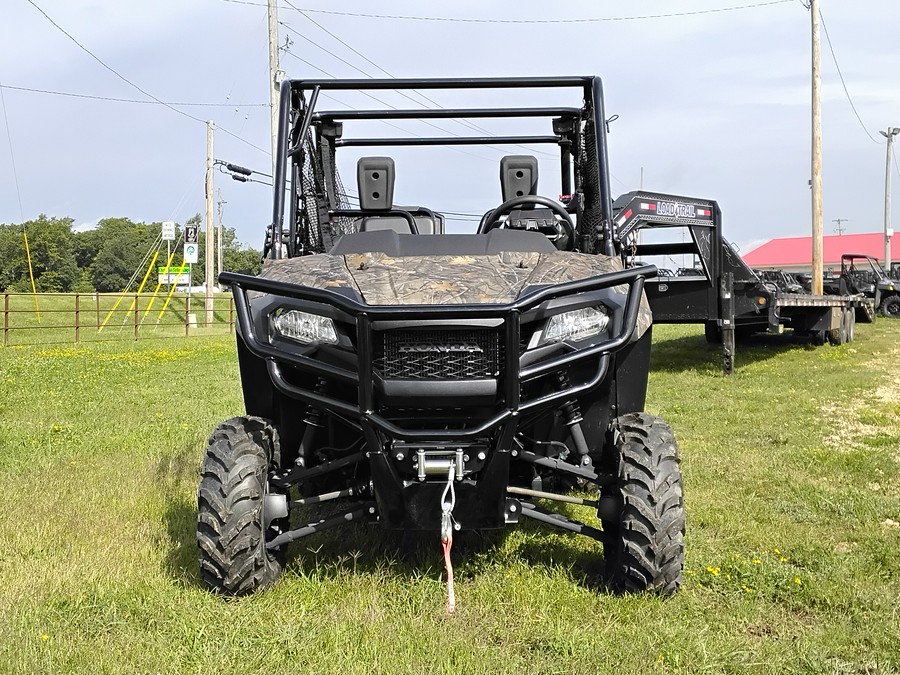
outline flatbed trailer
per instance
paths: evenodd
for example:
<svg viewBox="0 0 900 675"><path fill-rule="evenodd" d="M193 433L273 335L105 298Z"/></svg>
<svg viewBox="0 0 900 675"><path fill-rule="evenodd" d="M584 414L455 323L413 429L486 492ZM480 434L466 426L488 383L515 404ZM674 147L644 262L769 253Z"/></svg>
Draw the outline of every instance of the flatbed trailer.
<svg viewBox="0 0 900 675"><path fill-rule="evenodd" d="M631 251L630 264L637 265L640 257L690 255L696 257L698 274L681 276L661 276L647 281L645 287L655 323L696 323L704 325L707 341L722 343L723 370L727 375L734 371L735 337L758 332L781 334L786 328L801 337L808 337L815 344L842 344L853 339L855 322L874 322L874 308L863 295L829 295L791 294L780 291L774 284L762 280L744 261L722 234L722 212L715 201L647 191L625 193L614 202L615 226L620 237ZM649 232L664 232L667 227L670 235L664 242ZM672 240L674 228L681 232L680 240Z"/></svg>

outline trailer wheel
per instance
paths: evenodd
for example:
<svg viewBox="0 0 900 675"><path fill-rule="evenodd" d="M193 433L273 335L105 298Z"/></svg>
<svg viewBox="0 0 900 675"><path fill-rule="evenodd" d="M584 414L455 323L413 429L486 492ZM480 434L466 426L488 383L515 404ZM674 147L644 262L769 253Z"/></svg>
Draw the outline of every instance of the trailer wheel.
<svg viewBox="0 0 900 675"><path fill-rule="evenodd" d="M900 296L894 295L886 298L882 301L881 308L882 314L887 317L896 318L900 318Z"/></svg>
<svg viewBox="0 0 900 675"><path fill-rule="evenodd" d="M822 330L814 330L809 332L810 339L812 344L816 346L820 346L824 345L827 340L828 331Z"/></svg>
<svg viewBox="0 0 900 675"><path fill-rule="evenodd" d="M279 462L280 446L277 431L266 420L255 417L238 417L221 423L211 435L201 468L201 480L198 492L197 538L201 576L204 584L208 589L230 595L243 595L271 585L280 575L284 562L284 551L268 551L265 546L267 531L271 531L264 512L266 503L267 477L270 466Z"/></svg>
<svg viewBox="0 0 900 675"><path fill-rule="evenodd" d="M847 308L844 314L846 341L848 343L853 341L855 337L855 333L856 313L854 308Z"/></svg>
<svg viewBox="0 0 900 675"><path fill-rule="evenodd" d="M617 592L651 591L666 595L674 593L681 583L685 549L684 544L685 520L682 480L677 445L671 428L662 419L643 413L631 413L615 419L610 425L610 437L603 463L617 475L617 482L602 489L598 514L607 537L604 542L606 574L611 587Z"/></svg>
<svg viewBox="0 0 900 675"><path fill-rule="evenodd" d="M828 331L827 334L829 343L835 346L843 345L850 341L850 330L849 322L852 320L851 315L852 310L845 308L842 312L840 326L836 329Z"/></svg>

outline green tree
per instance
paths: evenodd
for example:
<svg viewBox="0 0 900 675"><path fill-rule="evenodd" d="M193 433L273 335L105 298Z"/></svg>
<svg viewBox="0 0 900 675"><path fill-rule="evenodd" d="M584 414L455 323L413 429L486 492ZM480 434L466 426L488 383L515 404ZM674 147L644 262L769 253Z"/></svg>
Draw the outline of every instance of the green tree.
<svg viewBox="0 0 900 675"><path fill-rule="evenodd" d="M49 218L42 213L38 218L19 225L0 225L0 290L31 291L28 267L28 259L23 232L27 232L30 256L36 289L43 292L70 292L79 281L80 275L73 250L72 218Z"/></svg>
<svg viewBox="0 0 900 675"><path fill-rule="evenodd" d="M261 270L261 253L257 250L244 245L237 239L235 229L228 227L223 227L222 237L223 253L223 270L253 275L257 275ZM205 280L205 269L206 233L202 229L199 233L199 252L198 263L193 265L193 279L195 284L202 284ZM197 214L195 223L199 224L201 217ZM214 255L218 255L214 250Z"/></svg>
<svg viewBox="0 0 900 675"><path fill-rule="evenodd" d="M148 262L148 253L152 253L153 247L159 235L161 225L157 223L135 223L127 218L109 218L99 221L95 236L100 240L96 255L90 265L91 279L95 289L102 292L119 292L125 290L133 278L141 279L146 270Z"/></svg>

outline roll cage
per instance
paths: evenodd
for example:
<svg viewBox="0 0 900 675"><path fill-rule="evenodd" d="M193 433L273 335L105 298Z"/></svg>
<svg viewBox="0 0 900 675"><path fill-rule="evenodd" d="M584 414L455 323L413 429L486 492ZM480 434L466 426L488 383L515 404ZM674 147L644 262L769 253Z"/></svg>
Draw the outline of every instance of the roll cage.
<svg viewBox="0 0 900 675"><path fill-rule="evenodd" d="M609 182L607 136L601 78L594 76L557 77L402 79L285 80L281 85L272 221L267 231L265 254L274 259L326 252L340 235L355 231L349 202L337 170L335 154L339 147L384 146L486 145L557 144L561 173L560 200L577 221L575 249L585 253L620 254L619 242L612 223L612 201ZM320 93L333 91L535 89L579 89L583 96L582 106L412 109L318 110ZM364 120L431 120L448 119L469 120L491 118L552 119L550 134L344 138L344 124Z"/></svg>

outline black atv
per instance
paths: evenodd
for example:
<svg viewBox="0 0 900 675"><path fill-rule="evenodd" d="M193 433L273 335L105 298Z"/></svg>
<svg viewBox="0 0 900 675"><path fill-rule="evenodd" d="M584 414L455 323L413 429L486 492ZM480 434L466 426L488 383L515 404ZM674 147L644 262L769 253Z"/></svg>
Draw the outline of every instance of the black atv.
<svg viewBox="0 0 900 675"><path fill-rule="evenodd" d="M237 349L247 415L223 422L212 434L202 467L197 535L203 584L224 594L245 594L272 584L281 573L290 542L347 523L368 523L390 529L434 531L448 549L455 531L502 528L527 519L602 541L609 586L616 591L674 592L682 581L685 517L678 448L667 423L644 412L652 322L642 285L657 272L652 265L625 268L626 246L616 238L612 215L601 82L595 76L562 78L286 81L282 84L273 223L267 233L267 261L259 277L224 272L219 279L232 287L238 318ZM484 212L475 234L444 234L448 214L422 206L394 204L395 166L391 156L361 157L357 164L358 203L352 205L337 170L336 150L347 146L552 145L558 148L559 200L538 195L538 159L527 154L500 158L501 204ZM317 104L327 93L385 89L490 92L505 101L508 91L565 93L576 105L515 108L320 110ZM500 120L541 124L541 134L376 138L344 136L344 124L411 120L462 120L469 128ZM597 522L582 523L546 507L549 502L584 504L594 510ZM328 501L333 509L315 522L299 524L297 512Z"/></svg>
<svg viewBox="0 0 900 675"><path fill-rule="evenodd" d="M875 308L881 311L884 316L892 318L900 318L900 283L888 276L876 259L864 254L843 254L841 261L841 277L846 283L851 293L860 293L873 300Z"/></svg>

